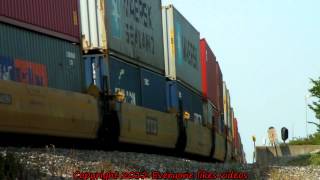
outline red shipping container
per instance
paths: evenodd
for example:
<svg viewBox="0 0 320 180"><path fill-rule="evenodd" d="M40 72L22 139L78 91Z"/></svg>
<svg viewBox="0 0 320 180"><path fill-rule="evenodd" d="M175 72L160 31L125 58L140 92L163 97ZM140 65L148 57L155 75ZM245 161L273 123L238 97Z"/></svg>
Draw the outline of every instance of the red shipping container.
<svg viewBox="0 0 320 180"><path fill-rule="evenodd" d="M77 43L80 42L80 29L78 15L78 0L0 0L0 21L25 28L31 30L46 34Z"/></svg>
<svg viewBox="0 0 320 180"><path fill-rule="evenodd" d="M207 98L208 96L207 91L208 93L207 84L207 64L207 52L206 54L207 46L205 39L201 39L200 42L200 53L201 69L201 76L202 94L204 98Z"/></svg>
<svg viewBox="0 0 320 180"><path fill-rule="evenodd" d="M21 60L16 59L14 62L15 76L16 74L15 80L18 82L34 85L43 86L47 87L48 85L48 80L47 73L45 65L32 63L27 61Z"/></svg>
<svg viewBox="0 0 320 180"><path fill-rule="evenodd" d="M212 51L208 45L205 39L201 39L200 42L200 55L201 60L202 84L202 88L203 96L213 102L214 105L220 110L218 107L219 105L219 93L218 80L218 76L216 68L216 58Z"/></svg>

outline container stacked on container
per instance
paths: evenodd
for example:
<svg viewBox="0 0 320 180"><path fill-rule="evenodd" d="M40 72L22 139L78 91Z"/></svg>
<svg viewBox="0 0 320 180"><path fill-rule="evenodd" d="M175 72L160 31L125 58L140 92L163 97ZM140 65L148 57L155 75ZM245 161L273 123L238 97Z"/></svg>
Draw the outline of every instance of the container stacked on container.
<svg viewBox="0 0 320 180"><path fill-rule="evenodd" d="M221 114L223 114L223 110L222 103L223 103L221 87L222 83L222 74L218 63L215 56L205 39L201 39L200 42L200 47L202 74L202 93L205 100L211 104L213 104L214 110L214 117L215 121L214 123L217 130L221 135L224 131L224 123L222 117L221 119Z"/></svg>
<svg viewBox="0 0 320 180"><path fill-rule="evenodd" d="M162 6L163 39L164 45L164 52L165 74L167 78L171 80L167 88L169 92L166 94L170 94L174 99L178 99L182 100L183 110L191 114L191 120L199 119L201 123L203 112L203 105L201 91L201 68L199 50L199 46L200 34L180 12L171 5L167 6ZM172 107L171 109L178 109L177 103L170 103L176 105L176 107ZM172 102L177 102L176 100Z"/></svg>
<svg viewBox="0 0 320 180"><path fill-rule="evenodd" d="M108 87L114 95L118 91L125 93L125 102L161 111L168 111L167 103L165 70L165 66L163 50L163 40L161 8L161 0L156 0L152 1L146 0L137 1L117 0L80 0L82 36L82 40L86 75L86 87L88 88L90 84L95 84L101 91L105 91Z"/></svg>
<svg viewBox="0 0 320 180"><path fill-rule="evenodd" d="M33 1L15 0L2 0L0 8L0 35L1 39L0 44L0 78L6 80L12 80L25 83L73 91L82 91L82 67L82 62L80 59L80 29L78 19L78 0L37 0Z"/></svg>
<svg viewBox="0 0 320 180"><path fill-rule="evenodd" d="M202 94L205 101L204 106L209 106L212 112L213 117L210 118L214 120L213 122L214 138L215 146L220 147L214 153L214 159L224 160L225 152L225 148L226 144L224 140L226 138L224 130L224 122L222 116L223 112L223 108L222 103L223 103L221 87L222 83L222 74L219 65L213 52L208 44L205 39L200 39L200 54L201 64L202 90Z"/></svg>

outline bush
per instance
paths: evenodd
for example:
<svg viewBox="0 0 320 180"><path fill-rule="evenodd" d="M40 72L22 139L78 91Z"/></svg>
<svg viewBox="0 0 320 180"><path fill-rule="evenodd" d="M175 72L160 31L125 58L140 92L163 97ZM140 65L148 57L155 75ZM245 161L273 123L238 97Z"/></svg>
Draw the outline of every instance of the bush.
<svg viewBox="0 0 320 180"><path fill-rule="evenodd" d="M320 165L320 154L318 153L316 154L312 154L310 158L309 157L310 164L315 165Z"/></svg>
<svg viewBox="0 0 320 180"><path fill-rule="evenodd" d="M311 135L307 138L297 139L299 140L293 140L289 142L289 145L320 145L320 133L318 133L320 132L316 133L312 135Z"/></svg>

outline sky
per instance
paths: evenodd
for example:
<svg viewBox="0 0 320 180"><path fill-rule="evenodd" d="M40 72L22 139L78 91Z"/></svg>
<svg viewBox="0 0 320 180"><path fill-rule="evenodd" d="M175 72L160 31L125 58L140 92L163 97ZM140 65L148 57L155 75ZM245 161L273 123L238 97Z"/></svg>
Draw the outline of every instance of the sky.
<svg viewBox="0 0 320 180"><path fill-rule="evenodd" d="M252 140L252 135L256 136L258 145L263 145L264 140L267 136L267 129L271 126L276 128L279 140L281 140L281 127L287 127L289 131L289 139L296 137L303 137L316 131L314 125L309 124L306 129L306 121L317 121L312 110L306 108L306 99L309 104L315 99L308 98L308 91L312 86L309 78L320 78L320 1L316 0L258 0L162 0L163 5L173 4L188 20L200 32L200 36L205 38L216 56L222 70L224 79L231 94L231 103L234 108L238 122L239 130L248 162L252 162L254 146Z"/></svg>

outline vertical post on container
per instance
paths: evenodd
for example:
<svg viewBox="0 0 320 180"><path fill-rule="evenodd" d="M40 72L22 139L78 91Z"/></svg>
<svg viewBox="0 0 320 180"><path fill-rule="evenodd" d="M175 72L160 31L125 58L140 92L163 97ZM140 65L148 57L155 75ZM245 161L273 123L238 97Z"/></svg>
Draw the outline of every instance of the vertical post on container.
<svg viewBox="0 0 320 180"><path fill-rule="evenodd" d="M183 116L184 118L183 113L184 113L183 110L183 104L181 94L180 92L178 98L179 112L179 129L183 127L184 125L184 121Z"/></svg>

